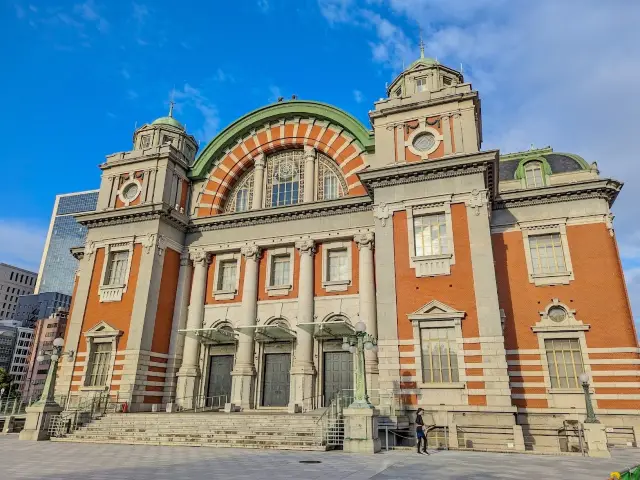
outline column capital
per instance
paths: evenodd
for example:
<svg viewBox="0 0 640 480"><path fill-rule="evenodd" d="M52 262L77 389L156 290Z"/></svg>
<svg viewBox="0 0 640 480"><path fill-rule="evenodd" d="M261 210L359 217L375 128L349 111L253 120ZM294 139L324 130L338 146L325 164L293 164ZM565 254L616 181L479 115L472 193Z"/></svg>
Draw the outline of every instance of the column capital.
<svg viewBox="0 0 640 480"><path fill-rule="evenodd" d="M304 146L304 157L305 161L315 161L316 157L316 149L311 146L308 145Z"/></svg>
<svg viewBox="0 0 640 480"><path fill-rule="evenodd" d="M241 254L245 257L246 260L252 259L256 262L261 256L262 252L261 248L257 245L253 244L242 246L241 250Z"/></svg>
<svg viewBox="0 0 640 480"><path fill-rule="evenodd" d="M266 165L265 155L261 153L261 154L256 155L253 160L254 160L254 167L257 168L264 169Z"/></svg>
<svg viewBox="0 0 640 480"><path fill-rule="evenodd" d="M373 250L374 244L374 232L365 232L367 233L357 234L353 237L360 251L364 248L371 250Z"/></svg>
<svg viewBox="0 0 640 480"><path fill-rule="evenodd" d="M209 264L211 260L211 253L204 251L193 251L195 252L190 252L190 257L194 264L200 264L205 265L205 266Z"/></svg>
<svg viewBox="0 0 640 480"><path fill-rule="evenodd" d="M180 266L188 266L190 261L190 255L188 251L185 251L181 253L180 258Z"/></svg>
<svg viewBox="0 0 640 480"><path fill-rule="evenodd" d="M295 248L299 250L300 255L306 254L312 257L316 252L316 245L314 240L310 239L305 239L295 243Z"/></svg>

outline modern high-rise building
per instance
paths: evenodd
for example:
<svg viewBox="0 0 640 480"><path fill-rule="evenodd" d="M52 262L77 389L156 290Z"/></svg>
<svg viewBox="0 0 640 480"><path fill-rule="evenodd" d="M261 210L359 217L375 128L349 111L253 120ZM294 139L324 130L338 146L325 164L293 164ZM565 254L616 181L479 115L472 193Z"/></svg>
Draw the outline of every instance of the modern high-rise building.
<svg viewBox="0 0 640 480"><path fill-rule="evenodd" d="M81 192L59 195L56 198L40 266L37 283L34 288L36 293L54 292L72 295L75 272L78 262L70 253L71 248L84 245L87 229L75 221L74 215L83 212L90 212L96 209L98 194L97 190Z"/></svg>
<svg viewBox="0 0 640 480"><path fill-rule="evenodd" d="M23 327L34 328L36 320L47 318L61 308L68 311L70 307L71 299L71 295L55 292L41 293L21 296L18 300L17 307L13 319L19 322Z"/></svg>
<svg viewBox="0 0 640 480"><path fill-rule="evenodd" d="M18 326L15 331L14 348L9 372L16 386L16 390L21 389L27 370L29 354L33 340L34 329Z"/></svg>
<svg viewBox="0 0 640 480"><path fill-rule="evenodd" d="M18 297L22 295L28 295L33 293L36 283L37 274L36 273L3 263L0 263L0 320L13 319L17 307Z"/></svg>

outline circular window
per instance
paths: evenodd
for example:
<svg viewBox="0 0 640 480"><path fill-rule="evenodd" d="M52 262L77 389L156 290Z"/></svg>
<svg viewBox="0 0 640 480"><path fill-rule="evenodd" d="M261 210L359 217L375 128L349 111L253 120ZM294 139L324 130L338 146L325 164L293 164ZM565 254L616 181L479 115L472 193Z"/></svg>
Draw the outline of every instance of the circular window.
<svg viewBox="0 0 640 480"><path fill-rule="evenodd" d="M554 322L559 323L563 321L567 318L567 313L565 309L561 307L553 307L549 309L548 313L548 317Z"/></svg>
<svg viewBox="0 0 640 480"><path fill-rule="evenodd" d="M125 186L122 191L122 197L127 201L131 201L136 198L138 194L140 189L137 183L133 182Z"/></svg>
<svg viewBox="0 0 640 480"><path fill-rule="evenodd" d="M283 162L278 166L277 175L278 180L282 182L285 181L290 181L297 173L296 168L294 162L290 161L285 161L287 162Z"/></svg>
<svg viewBox="0 0 640 480"><path fill-rule="evenodd" d="M435 136L431 133L427 132L424 132L417 135L416 136L413 141L413 147L420 152L424 152L432 149L436 142Z"/></svg>

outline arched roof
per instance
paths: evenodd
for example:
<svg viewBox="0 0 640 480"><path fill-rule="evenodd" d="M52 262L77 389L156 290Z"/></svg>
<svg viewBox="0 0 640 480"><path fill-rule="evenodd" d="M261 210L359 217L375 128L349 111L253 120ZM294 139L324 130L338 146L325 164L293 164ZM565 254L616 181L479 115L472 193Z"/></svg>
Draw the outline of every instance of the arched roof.
<svg viewBox="0 0 640 480"><path fill-rule="evenodd" d="M577 155L569 153L554 152L550 146L546 148L524 152L508 154L500 156L500 180L511 180L521 177L523 168L525 164L531 161L540 161L543 165L547 175L583 170L587 170L591 167L583 158Z"/></svg>
<svg viewBox="0 0 640 480"><path fill-rule="evenodd" d="M190 172L190 176L195 179L204 178L211 169L214 163L223 156L224 150L257 126L263 126L265 122L278 119L305 116L313 117L329 121L340 126L353 135L364 151L374 148L373 134L356 118L344 111L331 105L312 101L290 100L269 105L253 111L245 115L228 126L213 139L202 151L196 160Z"/></svg>

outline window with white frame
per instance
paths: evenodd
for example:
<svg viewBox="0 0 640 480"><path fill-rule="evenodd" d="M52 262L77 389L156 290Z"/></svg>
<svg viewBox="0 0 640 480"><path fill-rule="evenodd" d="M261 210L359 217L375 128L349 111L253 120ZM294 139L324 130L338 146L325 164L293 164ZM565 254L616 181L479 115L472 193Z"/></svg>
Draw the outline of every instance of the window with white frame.
<svg viewBox="0 0 640 480"><path fill-rule="evenodd" d="M228 212L242 212L251 209L253 200L254 184L254 171L249 171L242 176L236 186L232 191L225 209Z"/></svg>
<svg viewBox="0 0 640 480"><path fill-rule="evenodd" d="M564 255L561 236L559 232L541 235L529 235L529 245L532 269L534 274L546 274L563 273L567 271Z"/></svg>
<svg viewBox="0 0 640 480"><path fill-rule="evenodd" d="M332 200L345 196L348 190L346 183L336 163L332 159L321 153L317 153L318 169L317 194L317 200Z"/></svg>
<svg viewBox="0 0 640 480"><path fill-rule="evenodd" d="M541 162L536 161L532 161L525 164L524 168L525 180L526 187L531 188L541 187L544 186L544 177Z"/></svg>
<svg viewBox="0 0 640 480"><path fill-rule="evenodd" d="M303 150L287 150L268 157L267 160L267 176L265 204L269 207L292 205L302 202L305 185L304 180L304 169Z"/></svg>
<svg viewBox="0 0 640 480"><path fill-rule="evenodd" d="M420 328L423 383L454 383L459 382L458 360L457 353L456 333L454 327L443 327L439 328Z"/></svg>
<svg viewBox="0 0 640 480"><path fill-rule="evenodd" d="M271 258L271 265L270 286L283 286L290 285L290 279L291 257L290 255L273 255Z"/></svg>
<svg viewBox="0 0 640 480"><path fill-rule="evenodd" d="M447 230L446 217L444 213L440 214L435 214L414 216L414 234L415 256L420 257L425 256L449 254L449 242Z"/></svg>
<svg viewBox="0 0 640 480"><path fill-rule="evenodd" d="M553 388L576 389L580 387L579 377L584 371L582 355L578 338L559 338L557 339L545 339L544 343L548 367L551 386Z"/></svg>
<svg viewBox="0 0 640 480"><path fill-rule="evenodd" d="M111 364L112 342L106 343L93 343L92 350L88 366L88 371L86 377L85 385L90 387L99 386L104 386L106 383Z"/></svg>
<svg viewBox="0 0 640 480"><path fill-rule="evenodd" d="M122 285L125 283L129 257L129 250L123 251L114 251L110 252L108 261L107 270L104 279L103 285L113 286Z"/></svg>
<svg viewBox="0 0 640 480"><path fill-rule="evenodd" d="M327 281L342 281L349 280L349 263L348 252L346 248L340 248L338 249L330 249L327 253Z"/></svg>
<svg viewBox="0 0 640 480"><path fill-rule="evenodd" d="M416 81L416 89L418 92L422 92L427 90L427 79L428 78L425 77L421 78L417 78Z"/></svg>
<svg viewBox="0 0 640 480"><path fill-rule="evenodd" d="M220 269L218 277L218 282L217 289L221 291L233 291L236 289L237 277L237 260L233 259L234 260L225 260L220 262Z"/></svg>

